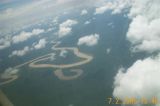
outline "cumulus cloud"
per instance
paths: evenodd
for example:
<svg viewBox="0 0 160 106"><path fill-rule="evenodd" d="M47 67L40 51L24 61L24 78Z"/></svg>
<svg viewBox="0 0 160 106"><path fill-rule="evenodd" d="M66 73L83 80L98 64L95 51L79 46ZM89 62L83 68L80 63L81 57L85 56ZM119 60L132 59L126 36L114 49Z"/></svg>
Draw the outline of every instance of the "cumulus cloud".
<svg viewBox="0 0 160 106"><path fill-rule="evenodd" d="M0 50L4 49L10 46L11 45L10 41L4 38L1 38L0 41Z"/></svg>
<svg viewBox="0 0 160 106"><path fill-rule="evenodd" d="M110 54L111 50L110 48L107 48L106 52L108 53L106 54Z"/></svg>
<svg viewBox="0 0 160 106"><path fill-rule="evenodd" d="M56 54L54 53L52 53L50 57L50 61L54 61L56 58Z"/></svg>
<svg viewBox="0 0 160 106"><path fill-rule="evenodd" d="M13 36L12 39L13 44L14 43L18 43L23 42L27 40L33 36L39 35L40 34L44 32L44 30L42 29L33 29L32 32L26 32L24 31L22 32L18 35Z"/></svg>
<svg viewBox="0 0 160 106"><path fill-rule="evenodd" d="M120 13L124 11L128 11L128 16L131 20L127 34L127 39L131 42L132 46L132 51L135 52L145 51L151 53L158 51L160 51L160 32L159 28L160 22L160 14L159 9L160 11L160 5L159 7L160 1L158 0L116 0L112 2L108 2L101 6L96 8L95 10L95 14L102 14L107 11L110 10L111 10L113 15L114 14Z"/></svg>
<svg viewBox="0 0 160 106"><path fill-rule="evenodd" d="M6 79L11 78L11 76L16 74L20 71L18 69L10 68L9 68L5 70L0 76L2 79Z"/></svg>
<svg viewBox="0 0 160 106"><path fill-rule="evenodd" d="M84 25L85 24L86 25L90 24L90 21L85 21Z"/></svg>
<svg viewBox="0 0 160 106"><path fill-rule="evenodd" d="M160 77L159 78L160 72L160 55L159 55L155 57L149 57L143 60L137 60L131 67L127 69L123 69L121 68L115 78L114 85L115 88L114 89L113 94L114 96L122 99L123 100L127 97L134 97L140 99L144 97L147 99L151 99L153 97L158 97L156 98L160 99L160 85L159 81Z"/></svg>
<svg viewBox="0 0 160 106"><path fill-rule="evenodd" d="M105 5L103 5L99 7L98 6L95 10L95 14L94 12L95 16L97 14L102 14L109 10L112 10L112 14L119 14L120 13L127 8L129 8L131 4L131 2L130 4L131 0L116 0L112 2L107 1L109 2L105 3Z"/></svg>
<svg viewBox="0 0 160 106"><path fill-rule="evenodd" d="M72 31L72 26L77 24L78 22L75 20L67 19L69 20L67 20L59 25L59 29L58 34L60 38L65 36L71 33Z"/></svg>
<svg viewBox="0 0 160 106"><path fill-rule="evenodd" d="M47 43L46 39L40 39L38 43L34 45L35 50L36 49L40 49L45 47Z"/></svg>
<svg viewBox="0 0 160 106"><path fill-rule="evenodd" d="M12 41L14 42L12 43L17 43L22 42L28 39L32 36L32 34L28 32L29 33L25 32L21 32L19 35L13 36Z"/></svg>
<svg viewBox="0 0 160 106"><path fill-rule="evenodd" d="M106 4L105 6L97 7L95 11L95 14L102 14L110 8L110 6L109 8Z"/></svg>
<svg viewBox="0 0 160 106"><path fill-rule="evenodd" d="M48 27L47 32L51 32L51 31L55 30L55 27L51 28L49 28Z"/></svg>
<svg viewBox="0 0 160 106"><path fill-rule="evenodd" d="M137 52L141 51L145 51L151 53L155 52L160 51L160 32L159 28L160 22L160 11L159 13L160 7L159 8L160 1L158 0L116 0L112 2L108 2L104 5L95 9L95 14L102 14L108 10L112 10L112 14L122 13L125 9L129 9L128 12L128 16L131 20L127 34L127 40L131 41L132 47L132 51ZM159 100L160 98L160 85L158 81L159 81L160 69L160 55L159 55L155 57L149 57L143 60L137 60L130 68L126 69L120 69L118 73L115 78L113 95L123 100L127 97L134 97L139 98L139 99L144 97L148 99L150 99L156 96Z"/></svg>
<svg viewBox="0 0 160 106"><path fill-rule="evenodd" d="M160 22L160 11L159 13L160 7L158 6L160 3L160 1L156 0L152 1L153 0L144 0L140 2L141 1L136 0L132 6L132 7L129 14L130 18L132 18L132 21L129 27L127 35L127 39L132 43L133 47L133 49L131 49L135 52L144 51L151 53L156 51L160 51L160 32L159 28Z"/></svg>
<svg viewBox="0 0 160 106"><path fill-rule="evenodd" d="M90 34L92 35L87 35L83 37L79 38L77 45L82 45L93 46L97 44L99 39L99 34Z"/></svg>
<svg viewBox="0 0 160 106"><path fill-rule="evenodd" d="M59 55L60 56L65 58L67 55L68 51L64 50L62 50Z"/></svg>
<svg viewBox="0 0 160 106"><path fill-rule="evenodd" d="M130 8L128 15L131 20L127 34L127 40L131 41L132 47L132 51L135 52L143 51L151 53L155 52L160 51L160 32L159 28L160 22L160 11L159 13L160 7L159 8L160 1L158 0L130 0L131 7ZM120 69L118 73L115 78L113 95L122 99L126 97L132 97L143 98L141 97L151 98L155 96L159 98L160 100L160 85L158 81L159 80L160 70L160 55L153 57L149 57L143 60L137 60L130 68L126 69Z"/></svg>
<svg viewBox="0 0 160 106"><path fill-rule="evenodd" d="M58 24L58 19L60 18L56 17L52 20L53 25L54 24Z"/></svg>
<svg viewBox="0 0 160 106"><path fill-rule="evenodd" d="M27 46L26 46L21 50L16 50L12 51L12 52L9 56L9 57L18 56L20 57L23 56L32 51L40 49L45 48L47 43L46 39L43 38L39 40L38 43L33 43L31 47Z"/></svg>
<svg viewBox="0 0 160 106"><path fill-rule="evenodd" d="M81 15L85 15L89 12L85 9L84 9L81 11Z"/></svg>
<svg viewBox="0 0 160 106"><path fill-rule="evenodd" d="M17 56L21 56L19 57L26 55L30 50L31 49L27 46L25 47L21 50L15 50L8 56L10 57Z"/></svg>
<svg viewBox="0 0 160 106"><path fill-rule="evenodd" d="M114 28L114 24L111 22L107 24L109 27Z"/></svg>

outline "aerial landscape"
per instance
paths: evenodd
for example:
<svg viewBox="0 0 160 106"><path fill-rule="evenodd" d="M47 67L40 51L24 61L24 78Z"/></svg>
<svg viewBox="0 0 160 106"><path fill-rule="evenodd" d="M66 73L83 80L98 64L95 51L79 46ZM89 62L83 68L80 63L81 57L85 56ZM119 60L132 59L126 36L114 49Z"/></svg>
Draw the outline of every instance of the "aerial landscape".
<svg viewBox="0 0 160 106"><path fill-rule="evenodd" d="M159 81L160 77L160 14L159 0L0 0L0 106L130 106L160 106L160 85Z"/></svg>

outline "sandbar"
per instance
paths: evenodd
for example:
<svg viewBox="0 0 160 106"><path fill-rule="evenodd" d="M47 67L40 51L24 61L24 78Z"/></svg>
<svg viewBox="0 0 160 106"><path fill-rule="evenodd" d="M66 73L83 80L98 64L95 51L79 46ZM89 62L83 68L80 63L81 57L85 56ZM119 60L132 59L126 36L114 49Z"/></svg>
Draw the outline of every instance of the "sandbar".
<svg viewBox="0 0 160 106"><path fill-rule="evenodd" d="M72 80L78 78L83 72L83 70L79 69L72 69L68 71L76 73L74 74L76 75L68 76L64 75L62 70L60 69L56 69L58 70L54 71L54 73L59 79L64 80Z"/></svg>
<svg viewBox="0 0 160 106"><path fill-rule="evenodd" d="M70 76L69 77L64 75L62 69L71 68L85 64L90 62L93 58L92 56L84 53L80 52L78 48L74 47L55 47L59 44L57 43L56 43L53 49L54 50L56 51L61 50L69 50L73 51L74 54L79 57L83 59L82 61L81 59L81 61L70 64L57 64L59 65L53 64L36 64L41 61L47 60L52 56L53 52L39 57L28 61L22 64L18 65L12 68L20 68L26 65L27 65L31 68L56 68L56 71L54 72L56 76L60 79L68 80L70 79L74 79L81 75L84 72L81 70L70 70L70 71L78 73L76 75ZM10 79L0 83L0 85L2 85L12 82L18 78L18 75L14 75L10 77L12 78Z"/></svg>

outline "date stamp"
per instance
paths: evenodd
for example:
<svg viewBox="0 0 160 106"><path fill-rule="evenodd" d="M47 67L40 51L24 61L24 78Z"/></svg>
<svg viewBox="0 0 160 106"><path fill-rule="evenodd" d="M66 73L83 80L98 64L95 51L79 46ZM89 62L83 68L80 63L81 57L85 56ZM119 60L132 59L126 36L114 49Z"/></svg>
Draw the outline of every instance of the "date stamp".
<svg viewBox="0 0 160 106"><path fill-rule="evenodd" d="M160 103L160 102L157 97L153 97L150 99L148 99L144 97L137 99L139 98L131 97L127 97L122 100L119 98L108 97L107 99L106 97L106 102L109 104L114 104L121 105L119 104L128 105L143 104L144 105L151 104L155 105Z"/></svg>

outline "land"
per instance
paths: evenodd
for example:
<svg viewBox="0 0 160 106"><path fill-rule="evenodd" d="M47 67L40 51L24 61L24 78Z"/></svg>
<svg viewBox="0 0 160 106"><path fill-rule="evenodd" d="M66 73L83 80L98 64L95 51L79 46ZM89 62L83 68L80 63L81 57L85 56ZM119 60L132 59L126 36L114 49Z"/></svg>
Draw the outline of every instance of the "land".
<svg viewBox="0 0 160 106"><path fill-rule="evenodd" d="M1 89L0 92L0 104L3 106L14 106L12 103L2 91Z"/></svg>

